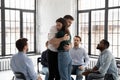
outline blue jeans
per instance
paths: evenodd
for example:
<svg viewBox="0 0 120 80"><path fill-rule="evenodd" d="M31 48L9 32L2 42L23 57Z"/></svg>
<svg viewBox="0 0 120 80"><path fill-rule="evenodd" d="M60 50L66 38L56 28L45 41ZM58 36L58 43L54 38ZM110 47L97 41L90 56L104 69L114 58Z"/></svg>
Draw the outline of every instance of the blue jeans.
<svg viewBox="0 0 120 80"><path fill-rule="evenodd" d="M80 65L73 65L72 68L72 74L75 74L76 76L76 80L82 80L83 79L83 75L81 74L85 71L83 70L81 70L79 69Z"/></svg>
<svg viewBox="0 0 120 80"><path fill-rule="evenodd" d="M60 75L60 79L63 80L71 80L71 72L72 64L72 60L70 56L68 51L65 52L65 51L62 52L58 51L58 66Z"/></svg>
<svg viewBox="0 0 120 80"><path fill-rule="evenodd" d="M49 74L48 67L42 67L42 72L45 76L45 80L48 80Z"/></svg>

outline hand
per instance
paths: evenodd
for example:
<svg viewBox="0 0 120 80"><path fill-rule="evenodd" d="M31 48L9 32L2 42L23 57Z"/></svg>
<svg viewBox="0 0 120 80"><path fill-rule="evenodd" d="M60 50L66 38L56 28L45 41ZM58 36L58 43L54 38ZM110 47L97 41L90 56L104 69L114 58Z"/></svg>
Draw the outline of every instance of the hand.
<svg viewBox="0 0 120 80"><path fill-rule="evenodd" d="M41 75L40 77L39 75L37 80L42 80Z"/></svg>
<svg viewBox="0 0 120 80"><path fill-rule="evenodd" d="M84 70L84 66L79 66L80 71L81 70Z"/></svg>
<svg viewBox="0 0 120 80"><path fill-rule="evenodd" d="M70 38L71 37L67 34L65 34L63 38L63 40L69 40Z"/></svg>
<svg viewBox="0 0 120 80"><path fill-rule="evenodd" d="M92 72L88 70L88 71L83 72L82 75L86 76Z"/></svg>
<svg viewBox="0 0 120 80"><path fill-rule="evenodd" d="M67 51L71 48L70 47L69 45L65 45L64 48L65 51Z"/></svg>

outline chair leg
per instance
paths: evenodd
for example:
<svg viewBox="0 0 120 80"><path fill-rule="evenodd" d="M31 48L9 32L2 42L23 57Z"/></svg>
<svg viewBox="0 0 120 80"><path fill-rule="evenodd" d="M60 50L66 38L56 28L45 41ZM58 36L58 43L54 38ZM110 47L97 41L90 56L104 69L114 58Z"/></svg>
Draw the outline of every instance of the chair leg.
<svg viewBox="0 0 120 80"><path fill-rule="evenodd" d="M71 80L74 80L73 76L72 78L71 76Z"/></svg>
<svg viewBox="0 0 120 80"><path fill-rule="evenodd" d="M15 80L15 77L13 75L12 80Z"/></svg>
<svg viewBox="0 0 120 80"><path fill-rule="evenodd" d="M85 76L85 80L87 80L87 76Z"/></svg>

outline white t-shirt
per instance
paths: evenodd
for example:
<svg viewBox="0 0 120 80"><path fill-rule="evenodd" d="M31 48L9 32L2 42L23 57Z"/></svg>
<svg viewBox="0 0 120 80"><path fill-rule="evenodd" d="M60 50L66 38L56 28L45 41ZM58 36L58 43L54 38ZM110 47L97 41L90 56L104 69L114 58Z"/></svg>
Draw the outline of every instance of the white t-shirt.
<svg viewBox="0 0 120 80"><path fill-rule="evenodd" d="M55 36L57 32L56 26L52 26L48 34L48 41L55 37ZM48 49L50 49L52 51L57 52L57 50L53 45L49 43L48 45Z"/></svg>

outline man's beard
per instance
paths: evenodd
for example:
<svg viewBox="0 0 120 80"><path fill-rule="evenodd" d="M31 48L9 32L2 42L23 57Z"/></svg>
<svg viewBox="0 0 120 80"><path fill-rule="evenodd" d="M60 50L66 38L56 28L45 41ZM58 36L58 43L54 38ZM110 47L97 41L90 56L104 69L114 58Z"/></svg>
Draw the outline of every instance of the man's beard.
<svg viewBox="0 0 120 80"><path fill-rule="evenodd" d="M96 48L96 49L100 49L99 44L98 44Z"/></svg>
<svg viewBox="0 0 120 80"><path fill-rule="evenodd" d="M74 46L78 46L78 44L76 43L74 43Z"/></svg>

